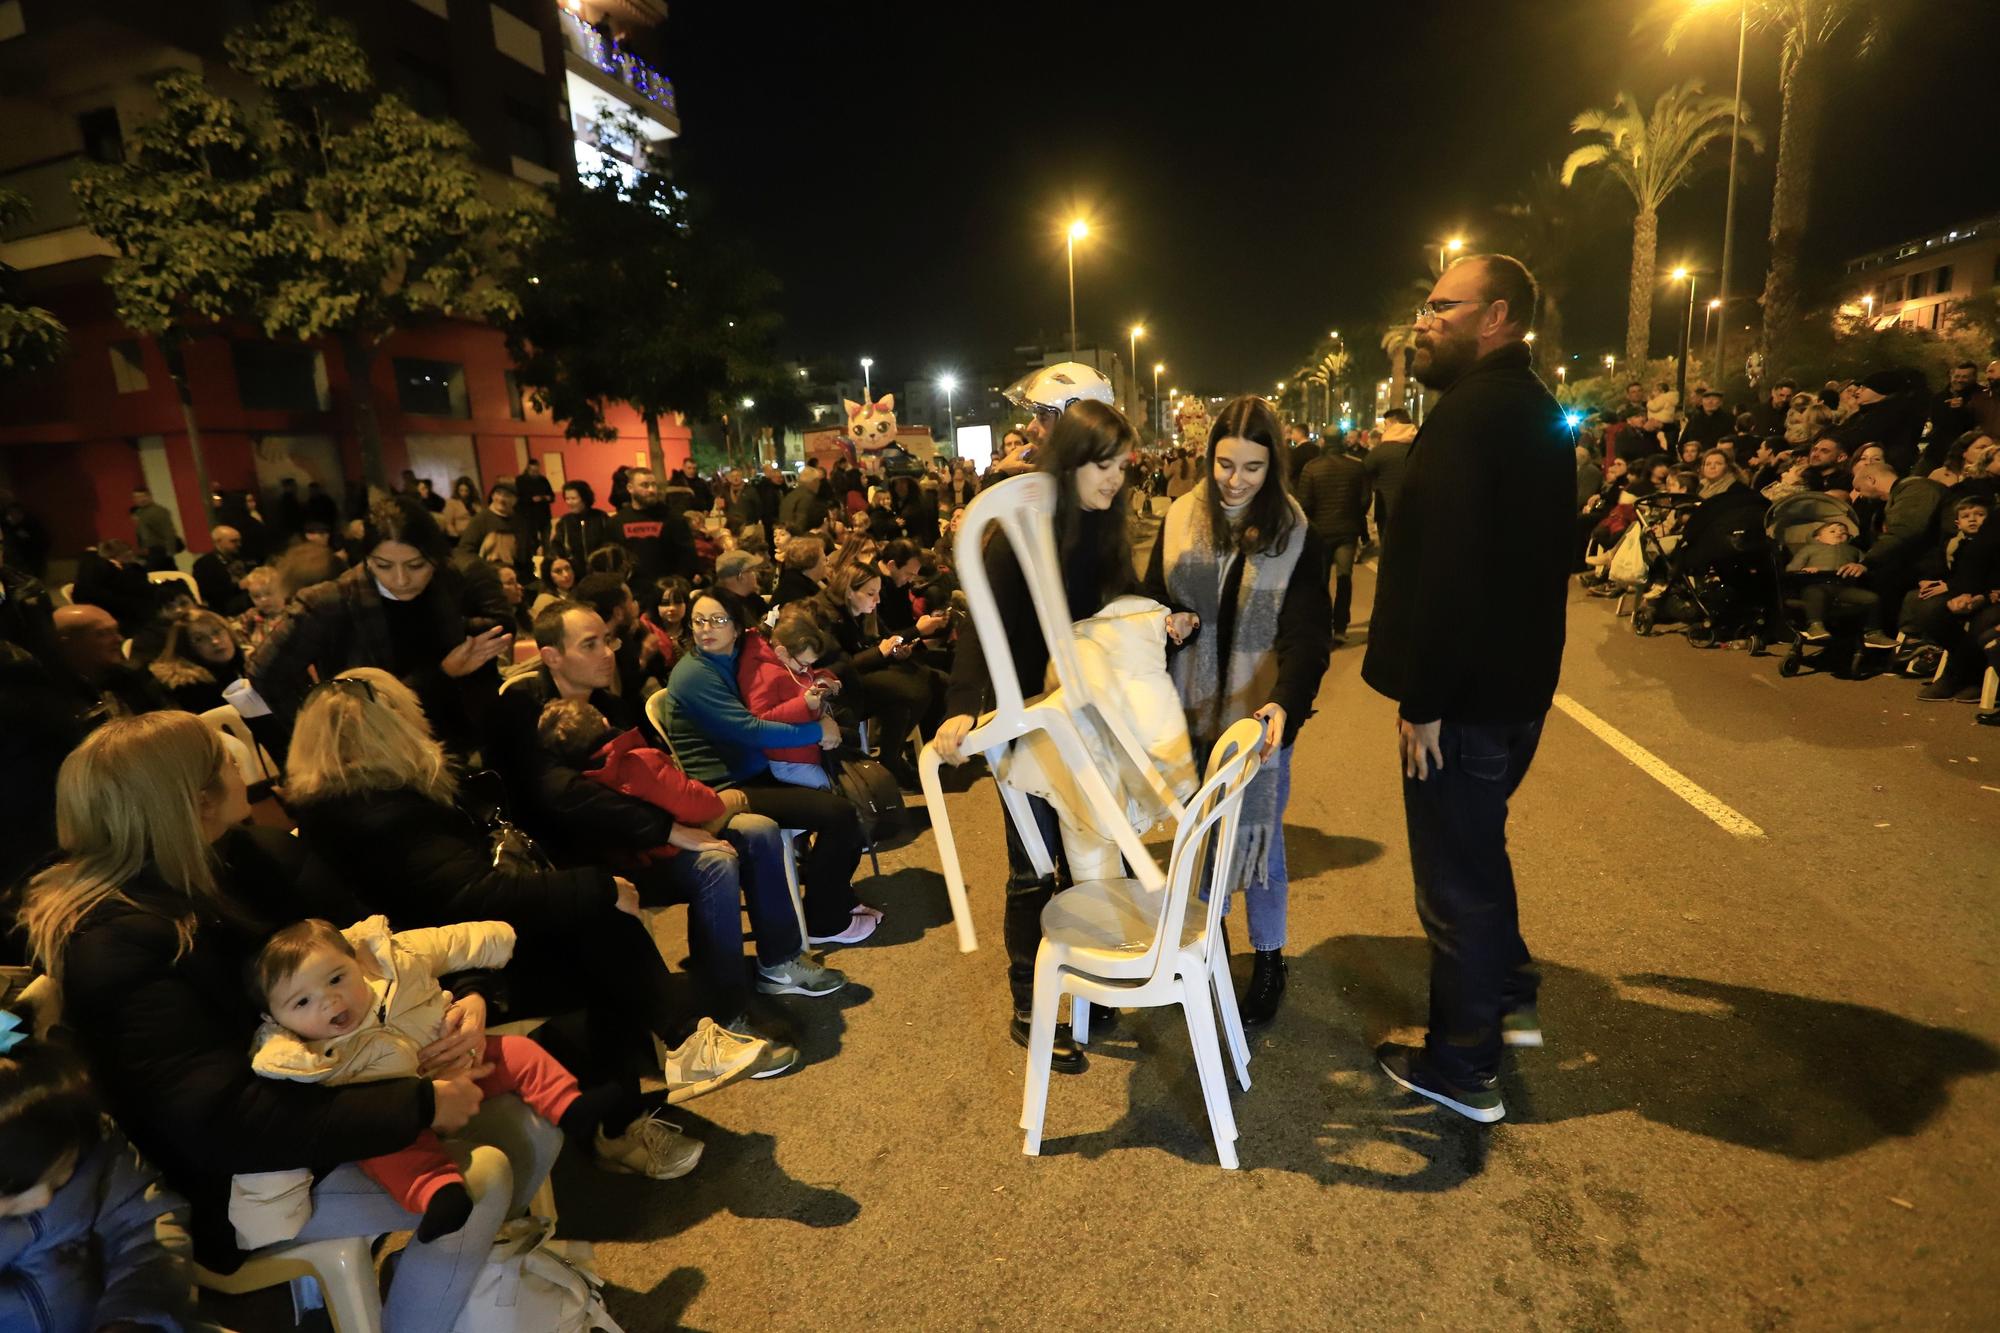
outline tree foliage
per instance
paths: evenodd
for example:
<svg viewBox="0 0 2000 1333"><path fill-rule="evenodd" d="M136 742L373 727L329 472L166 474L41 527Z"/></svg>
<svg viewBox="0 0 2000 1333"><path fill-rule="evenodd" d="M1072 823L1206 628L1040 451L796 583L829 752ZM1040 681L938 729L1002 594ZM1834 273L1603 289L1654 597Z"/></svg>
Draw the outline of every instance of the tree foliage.
<svg viewBox="0 0 2000 1333"><path fill-rule="evenodd" d="M777 286L709 221L700 203L675 186L663 156L648 146L632 123L613 120L600 125L597 139L613 150L557 197L551 224L531 253L515 290L520 312L507 329L517 377L539 408L552 412L572 438L615 438L607 407L623 400L646 421L657 450L657 421L673 414L710 421L724 420L744 396L757 400L756 416L769 424L797 394L778 374L771 348L778 322L770 310ZM620 149L642 162L637 168L615 156Z"/></svg>
<svg viewBox="0 0 2000 1333"><path fill-rule="evenodd" d="M26 372L52 364L68 353L67 327L48 309L28 304L18 296L15 270L0 262L0 377ZM28 200L14 192L0 188L0 230L29 215Z"/></svg>
<svg viewBox="0 0 2000 1333"><path fill-rule="evenodd" d="M288 0L225 39L230 65L257 88L257 98L246 104L214 90L198 72L174 71L154 84L160 113L135 128L123 163L94 165L78 173L74 189L88 226L120 251L107 277L122 320L141 331L164 335L250 319L270 337L337 337L344 354L371 481L381 479L380 445L369 378L376 349L397 328L432 318L505 319L517 312L509 269L536 232L546 205L532 191L512 185L498 198L470 155L470 140L458 125L423 118L396 96L377 92L363 52L347 24L323 17L308 0Z"/></svg>

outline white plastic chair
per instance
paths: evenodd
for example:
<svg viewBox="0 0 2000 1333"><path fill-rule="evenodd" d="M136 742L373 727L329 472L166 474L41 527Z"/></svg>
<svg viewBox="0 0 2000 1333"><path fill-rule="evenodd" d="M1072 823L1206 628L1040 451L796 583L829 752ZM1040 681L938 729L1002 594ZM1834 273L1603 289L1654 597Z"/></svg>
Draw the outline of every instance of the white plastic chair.
<svg viewBox="0 0 2000 1333"><path fill-rule="evenodd" d="M177 570L173 571L148 571L148 581L156 585L168 582L179 582L184 584L195 599L197 605L203 604L198 585L191 574Z"/></svg>
<svg viewBox="0 0 2000 1333"><path fill-rule="evenodd" d="M60 585L59 590L63 604L75 605L74 592L75 582L66 582Z"/></svg>
<svg viewBox="0 0 2000 1333"><path fill-rule="evenodd" d="M226 703L199 715L202 721L239 743L230 750L247 785L274 782L280 772L270 753L258 743L241 714L233 705Z"/></svg>
<svg viewBox="0 0 2000 1333"><path fill-rule="evenodd" d="M270 1247L251 1255L233 1272L221 1275L195 1264L197 1286L229 1295L240 1295L285 1283L291 1285L295 1317L313 1304L302 1284L307 1281L316 1282L335 1333L382 1333L382 1313L369 1237L352 1237Z"/></svg>
<svg viewBox="0 0 2000 1333"><path fill-rule="evenodd" d="M806 836L806 831L799 829L781 829L784 872L798 926L802 948L806 947L807 931L803 900L803 890L798 868L795 841ZM680 761L669 740L667 707L670 697L665 689L660 689L647 699L644 708L645 714L678 766Z"/></svg>
<svg viewBox="0 0 2000 1333"><path fill-rule="evenodd" d="M1182 1006L1220 1165L1236 1169L1236 1128L1214 1013L1219 1006L1236 1076L1247 1091L1249 1052L1236 1008L1220 924L1222 911L1236 878L1237 842L1243 793L1258 771L1263 726L1254 719L1241 719L1227 730L1212 751L1207 778L1177 825L1165 886L1156 889L1134 879L1086 880L1054 896L1041 914L1043 940L1037 954L1021 1127L1026 1131L1024 1153L1038 1156L1046 1110L1054 1034L1062 995L1112 1008ZM1073 1014L1087 1024L1086 1004L1074 1003ZM1206 905L1198 904L1197 884L1209 890Z"/></svg>
<svg viewBox="0 0 2000 1333"><path fill-rule="evenodd" d="M954 547L955 565L985 655L996 700L996 710L981 717L963 744L964 752L985 754L1005 807L1038 874L1053 874L1055 863L1030 812L1027 796L1000 778L1000 763L1009 743L1038 731L1047 733L1084 796L1098 829L1111 834L1126 862L1146 887L1157 892L1165 878L1087 751L1070 709L1088 710L1125 751L1134 770L1145 777L1161 807L1177 822L1186 812L1117 708L1099 708L1080 669L1054 542L1055 479L1030 472L985 489L966 507ZM1011 636L1031 631L1027 626L1002 624L982 558L987 528L998 525L1021 567L1064 702L1026 704L1008 645ZM919 775L931 818L962 953L978 947L940 780L941 758L931 742L919 752ZM1028 683L1038 693L1042 681Z"/></svg>

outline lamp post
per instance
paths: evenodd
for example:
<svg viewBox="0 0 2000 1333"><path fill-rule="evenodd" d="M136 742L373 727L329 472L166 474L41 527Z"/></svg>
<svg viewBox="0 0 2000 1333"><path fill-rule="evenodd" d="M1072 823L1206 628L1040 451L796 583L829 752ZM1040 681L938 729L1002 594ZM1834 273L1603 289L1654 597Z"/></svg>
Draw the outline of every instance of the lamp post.
<svg viewBox="0 0 2000 1333"><path fill-rule="evenodd" d="M1456 254L1463 250L1466 242L1462 236L1454 236L1441 243L1439 253L1439 265L1440 275L1444 271L1447 261L1447 254Z"/></svg>
<svg viewBox="0 0 2000 1333"><path fill-rule="evenodd" d="M1688 285L1688 302L1683 335L1677 369L1676 390L1684 414L1686 409L1687 362L1691 346L1692 320L1694 312L1697 281L1695 273L1685 266L1678 266L1669 274L1673 282L1685 281Z"/></svg>
<svg viewBox="0 0 2000 1333"><path fill-rule="evenodd" d="M1153 367L1153 381L1151 398L1149 404L1149 416L1156 439L1162 428L1160 416L1157 410L1158 402L1158 379L1165 369L1164 363L1156 363Z"/></svg>
<svg viewBox="0 0 2000 1333"><path fill-rule="evenodd" d="M1711 325L1717 312L1721 307L1720 297L1710 298L1705 308L1704 319L1704 345L1705 349L1712 345ZM1712 363L1714 372L1718 378L1718 388L1721 371L1719 356Z"/></svg>
<svg viewBox="0 0 2000 1333"><path fill-rule="evenodd" d="M1143 324L1134 324L1128 329L1130 344L1130 359L1128 363L1132 377L1131 384L1134 400L1138 395L1136 348L1137 341L1147 332Z"/></svg>
<svg viewBox="0 0 2000 1333"><path fill-rule="evenodd" d="M953 446L953 451L955 456L955 413L953 409L953 396L956 385L956 376L949 374L939 377L938 384L947 394L947 435Z"/></svg>
<svg viewBox="0 0 2000 1333"><path fill-rule="evenodd" d="M873 362L873 358L864 356L859 360L864 372L864 397L872 403L872 381L871 374Z"/></svg>
<svg viewBox="0 0 2000 1333"><path fill-rule="evenodd" d="M1738 153L1743 104L1743 77L1747 39L1748 0L1739 0L1739 34L1724 226L1717 302L1725 312L1730 295L1730 286ZM1727 321L1726 315L1718 321L1715 356L1715 372L1719 386L1726 375L1723 368Z"/></svg>
<svg viewBox="0 0 2000 1333"><path fill-rule="evenodd" d="M1071 359L1075 358L1078 348L1074 267L1074 254L1075 242L1089 235L1087 223L1080 218L1071 222L1067 231L1067 252L1069 303L1070 309L1069 348Z"/></svg>

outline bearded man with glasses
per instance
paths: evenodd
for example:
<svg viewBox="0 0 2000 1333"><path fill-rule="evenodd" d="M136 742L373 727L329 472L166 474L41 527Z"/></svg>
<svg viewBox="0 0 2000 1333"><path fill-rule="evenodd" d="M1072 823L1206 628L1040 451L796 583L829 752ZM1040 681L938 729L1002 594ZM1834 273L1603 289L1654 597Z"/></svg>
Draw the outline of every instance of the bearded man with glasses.
<svg viewBox="0 0 2000 1333"><path fill-rule="evenodd" d="M1559 405L1531 368L1529 343L1539 294L1532 275L1517 259L1492 253L1464 258L1445 270L1417 315L1413 374L1439 396L1412 445L1396 508L1396 540L1384 546L1362 677L1397 703L1406 818L1418 911L1431 946L1429 1032L1422 1048L1385 1042L1376 1052L1382 1068L1397 1084L1479 1122L1497 1121L1506 1114L1495 1081L1502 1045L1538 1046L1537 977L1519 931L1515 886L1505 840L1508 801L1532 762L1559 674L1572 550L1575 458Z"/></svg>

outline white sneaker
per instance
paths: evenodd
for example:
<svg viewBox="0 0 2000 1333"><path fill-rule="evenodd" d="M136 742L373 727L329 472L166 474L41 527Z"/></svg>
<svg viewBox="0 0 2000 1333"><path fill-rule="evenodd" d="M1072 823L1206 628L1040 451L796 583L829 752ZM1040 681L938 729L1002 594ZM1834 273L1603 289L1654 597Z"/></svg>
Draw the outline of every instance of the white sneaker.
<svg viewBox="0 0 2000 1333"><path fill-rule="evenodd" d="M764 994L794 994L817 997L832 993L842 988L847 980L843 974L801 953L797 958L770 967L758 966L757 990Z"/></svg>
<svg viewBox="0 0 2000 1333"><path fill-rule="evenodd" d="M643 1175L660 1180L676 1179L691 1172L702 1156L703 1145L685 1136L678 1126L660 1119L655 1114L632 1121L623 1134L615 1138L607 1137L600 1128L593 1137L598 1164L608 1171Z"/></svg>
<svg viewBox="0 0 2000 1333"><path fill-rule="evenodd" d="M882 918L880 910L864 907L857 907L851 916L849 925L838 934L827 936L808 936L808 944L855 944L864 941L874 933Z"/></svg>
<svg viewBox="0 0 2000 1333"><path fill-rule="evenodd" d="M699 1021L695 1031L680 1047L668 1052L663 1063L663 1076L668 1088L669 1104L680 1104L752 1073L766 1053L767 1040L731 1032L705 1017Z"/></svg>

